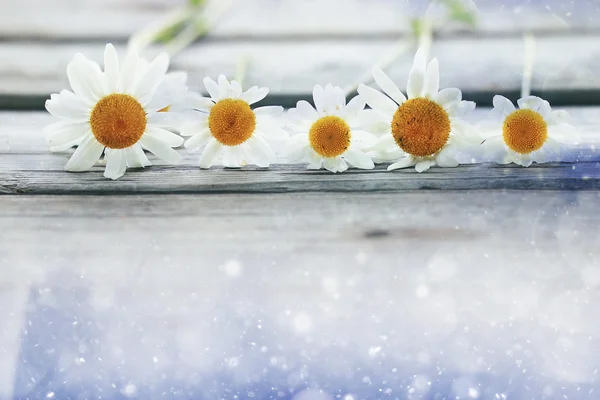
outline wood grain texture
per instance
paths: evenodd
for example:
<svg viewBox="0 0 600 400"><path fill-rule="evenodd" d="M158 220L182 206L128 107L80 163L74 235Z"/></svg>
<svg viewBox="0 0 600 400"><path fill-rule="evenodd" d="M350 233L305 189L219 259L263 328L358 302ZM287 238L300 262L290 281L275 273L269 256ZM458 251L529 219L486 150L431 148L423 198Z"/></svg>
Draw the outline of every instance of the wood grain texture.
<svg viewBox="0 0 600 400"><path fill-rule="evenodd" d="M365 398L381 398L378 383L384 379L401 394L425 361L430 368L434 390L440 379L451 388L456 376L485 376L481 389L493 379L503 379L489 394L506 393L508 379L523 375L523 365L515 365L514 353L504 354L518 342L537 367L511 388L528 387L525 399L543 391L547 378L573 399L587 399L588 391L579 388L596 380L598 280L598 192L517 192L479 191L438 193L424 191L399 193L309 194L178 196L0 196L0 280L8 289L28 284L30 297L23 305L22 341L8 351L19 363L14 395L19 398L42 398L53 389L59 398L77 398L84 390L87 397L122 398L121 388L131 381L148 397L162 397L174 385L186 385L181 397L227 398L234 379L242 397L260 380L277 389L311 385L335 393L358 393ZM223 363L232 355L242 360L233 379L223 372ZM273 357L285 360L285 372L269 366ZM297 318L311 322L306 335L299 333ZM369 357L368 350L381 343L383 356ZM280 396L268 390L257 391L257 399ZM360 390L367 368L374 382ZM564 351L565 338L582 342ZM311 374L289 380L308 366Z"/></svg>
<svg viewBox="0 0 600 400"><path fill-rule="evenodd" d="M157 164L144 170L131 170L117 182L103 178L103 167L99 166L86 173L70 173L63 171L70 153L49 153L41 133L41 128L54 119L43 113L0 113L5 122L0 124L0 144L4 143L4 151L0 151L0 193L12 194L185 193L226 193L331 192L390 191L428 189L444 190L461 189L536 189L581 190L600 189L600 153L596 150L600 141L598 117L598 108L570 110L585 139L585 143L568 151L564 160L577 163L549 164L527 168L498 166L489 164L467 165L452 169L435 168L423 174L418 174L412 169L389 172L382 166L370 171L351 170L341 174L333 174L326 171L307 171L303 165L275 165L268 169L249 167L239 170L216 167L211 170L201 170L196 166L199 155L181 151L183 162L180 166L166 166L151 156L151 160ZM473 118L484 116L485 110L480 110Z"/></svg>
<svg viewBox="0 0 600 400"><path fill-rule="evenodd" d="M131 171L117 181L111 181L104 178L100 169L80 174L70 174L57 169L33 171L16 171L0 172L0 194L59 194L196 193L270 193L293 192L371 192L417 190L423 189L436 190L499 189L538 190L600 190L600 164L596 161L573 164L550 164L528 168L504 167L486 164L461 166L453 169L433 169L425 174L419 174L412 170L389 173L383 166L371 171L352 171L337 175L324 171L306 171L303 166L273 165L269 170L245 170L241 171L217 170L203 171L192 166L182 167L154 166L143 172ZM57 163L42 156L27 161L35 162L44 167ZM8 157L6 162L19 161L12 157Z"/></svg>
<svg viewBox="0 0 600 400"><path fill-rule="evenodd" d="M234 2L234 6L216 25L209 36L216 38L271 38L276 36L305 37L369 35L385 36L406 34L410 32L409 19L426 13L428 1L422 0L401 1L379 0L302 0L253 0ZM80 0L55 0L51 2L39 0L23 0L4 3L0 15L0 37L21 37L37 39L103 39L124 40L134 32L157 20L172 8L185 3L184 0L169 1L165 0ZM479 12L478 34L502 34L529 31L541 33L575 30L594 30L600 27L600 11L589 2L565 2L561 0L548 0L541 2L508 1L501 4L494 0L479 0L477 4ZM463 31L462 27L445 23L440 29L445 33Z"/></svg>
<svg viewBox="0 0 600 400"><path fill-rule="evenodd" d="M193 46L175 57L172 64L172 70L183 70L189 72L189 85L192 90L203 90L201 83L205 76L215 77L222 73L232 78L241 59L247 58L249 62L244 85L268 86L274 95L297 94L308 95L315 83L333 83L343 87L356 84L377 60L399 45L406 51L388 71L401 88L405 88L414 53L412 42L399 42L392 40L352 40L348 41L326 40L316 42L306 41L262 42L204 42ZM430 53L440 60L441 87L458 87L467 92L520 91L523 66L523 40L517 37L489 39L456 38L435 41ZM64 43L46 44L1 42L0 47L0 96L15 95L44 96L68 87L66 66L76 52L81 52L98 62L102 61L104 44ZM541 37L537 41L532 87L537 92L575 89L600 90L600 49L597 45L598 38L594 36ZM154 50L147 53L148 57L157 54Z"/></svg>

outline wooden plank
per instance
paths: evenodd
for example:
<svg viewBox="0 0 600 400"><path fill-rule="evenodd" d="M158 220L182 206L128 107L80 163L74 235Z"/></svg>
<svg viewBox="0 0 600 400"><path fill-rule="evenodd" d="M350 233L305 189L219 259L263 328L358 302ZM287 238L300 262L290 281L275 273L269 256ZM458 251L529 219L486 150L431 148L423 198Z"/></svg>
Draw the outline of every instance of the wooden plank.
<svg viewBox="0 0 600 400"><path fill-rule="evenodd" d="M16 2L5 2L0 13L0 37L7 39L28 38L45 40L50 39L79 39L106 38L121 39L126 38L136 31L145 27L167 12L176 5L185 3L185 0L83 0L79 1L69 0L54 0L50 2L42 0L25 0Z"/></svg>
<svg viewBox="0 0 600 400"><path fill-rule="evenodd" d="M206 76L216 76L222 73L232 77L242 59L247 58L249 62L245 84L269 86L273 95L305 96L310 93L314 84L331 82L344 87L354 85L374 63L400 44L392 40L358 40L344 41L328 40L316 42L298 41L240 43L236 42L199 43L174 57L172 68L188 71L191 90L202 90L201 80ZM504 38L473 40L466 37L435 41L431 51L440 61L442 87L454 86L471 93L486 92L492 94L496 92L516 92L520 91L524 48L521 38ZM42 107L42 97L67 87L66 66L76 52L80 52L97 61L102 61L103 44L34 44L0 42L0 96L37 96ZM594 36L560 36L538 38L532 85L534 91L545 92L575 90L600 91L600 79L594 73L596 60L600 58L600 49L597 45L598 38ZM404 88L415 49L408 43L399 43L407 50L389 70L390 76ZM156 52L150 51L149 56Z"/></svg>
<svg viewBox="0 0 600 400"><path fill-rule="evenodd" d="M326 171L307 171L303 165L273 165L271 169L261 170L249 168L243 171L221 170L208 171L198 170L193 164L182 167L153 166L144 171L130 171L126 176L116 181L105 180L99 167L87 173L71 174L61 171L66 159L48 155L41 155L27 159L17 156L4 157L3 164L10 164L14 169L0 171L0 194L62 194L191 193L199 194L216 193L271 193L294 192L373 192L419 190L423 189L432 190L504 189L519 190L600 190L600 156L595 153L581 155L594 161L579 161L575 163L537 165L526 169L513 166L505 167L487 164L465 165L452 169L433 169L425 174L418 174L413 169L388 173L384 165L368 171L353 170L337 176ZM33 164L40 169L35 171L24 169Z"/></svg>
<svg viewBox="0 0 600 400"><path fill-rule="evenodd" d="M352 392L361 398L380 398L382 381L395 393L404 393L418 370L429 392L455 398L472 386L492 400L498 392L525 398L554 390L573 399L585 399L597 385L596 361L600 348L597 317L598 298L598 192L438 192L424 191L399 193L312 194L180 196L42 196L0 196L0 280L10 288L15 278L32 283L24 326L15 393L20 398L42 398L54 390L57 398L75 398L84 391L87 397L113 398L136 390L151 398L181 387L184 398L225 398L232 393L254 393L246 398L291 398L305 386L323 388L317 398L326 399Z"/></svg>
<svg viewBox="0 0 600 400"><path fill-rule="evenodd" d="M4 142L8 149L0 153L0 193L8 194L161 193L307 192L318 191L340 192L413 190L420 189L552 189L577 190L600 189L600 170L597 165L600 160L600 140L598 118L598 107L573 111L575 120L583 132L586 142L580 146L571 149L565 160L578 163L552 164L527 168L494 166L486 164L461 166L454 169L434 169L423 174L416 173L413 169L390 173L382 166L370 171L352 170L342 174L332 174L327 171L307 171L303 165L274 165L269 170L250 167L239 170L216 168L209 171L196 168L198 154L190 155L182 149L183 163L178 166L165 166L158 160L151 160L157 164L144 170L131 170L117 182L104 179L102 166L85 173L67 173L62 170L70 153L49 153L41 135L41 127L54 119L43 113L3 113L5 123L0 124L0 143ZM486 112L482 110L476 115L480 117ZM470 157L466 157L465 162L469 162Z"/></svg>
<svg viewBox="0 0 600 400"><path fill-rule="evenodd" d="M426 3L380 0L344 0L343 4L338 0L254 0L250 1L236 1L231 9L215 27L210 36L216 38L270 38L278 36L308 37L331 36L355 36L366 35L377 36L404 35L410 33L410 19L425 13ZM112 0L108 1L90 0L55 0L51 2L39 0L25 0L5 4L0 15L0 38L20 37L36 39L101 39L124 40L134 32L159 19L172 8L185 3L184 0L171 1L163 0ZM541 33L575 30L597 30L600 26L600 11L589 2L565 2L561 0L549 0L533 4L511 3L499 5L495 0L477 1L479 12L478 34L494 35L527 31ZM444 24L440 28L445 34L465 30L455 24Z"/></svg>

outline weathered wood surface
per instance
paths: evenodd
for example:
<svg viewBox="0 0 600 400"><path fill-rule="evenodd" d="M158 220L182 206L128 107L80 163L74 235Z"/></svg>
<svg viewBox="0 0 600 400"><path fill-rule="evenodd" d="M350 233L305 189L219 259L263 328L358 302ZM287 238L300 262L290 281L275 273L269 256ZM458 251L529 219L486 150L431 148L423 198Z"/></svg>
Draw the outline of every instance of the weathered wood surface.
<svg viewBox="0 0 600 400"><path fill-rule="evenodd" d="M401 88L405 87L415 48L409 41L401 43L391 40L352 40L348 41L326 40L317 42L305 41L262 42L205 42L194 45L175 57L172 64L172 70L180 69L189 72L189 85L192 90L204 90L201 83L204 77L225 74L233 78L241 59L248 58L248 64L245 85L261 85L270 87L272 95L299 97L309 95L315 83L333 83L344 87L356 84L376 61L400 45L407 50L387 71ZM469 93L487 93L478 99L490 103L493 93L518 93L521 87L524 53L523 39L517 37L488 39L458 38L435 40L430 53L440 60L441 83L443 87L458 87ZM101 63L104 44L68 43L36 43L2 42L0 46L0 96L8 96L10 101L18 103L18 96L34 96L37 108L43 107L43 98L68 86L66 66L76 52L81 52ZM535 92L553 94L552 100L559 103L584 102L589 99L575 97L566 92L572 90L597 93L600 88L600 49L597 36L542 37L537 40L532 86Z"/></svg>
<svg viewBox="0 0 600 400"><path fill-rule="evenodd" d="M272 38L276 36L306 37L372 35L381 36L400 35L410 33L409 18L424 14L429 0L394 1L388 0L345 0L341 2L334 0L259 0L245 1L235 0L232 8L216 25L209 36L215 38ZM184 4L185 0L108 0L55 0L51 2L40 0L24 0L20 1L4 1L0 15L0 37L6 38L19 37L35 39L103 39L123 40L136 31L159 19L176 6ZM527 31L542 33L574 30L578 31L597 30L600 26L600 11L591 2L579 1L548 0L535 2L483 0L476 2L479 12L478 34L502 34ZM465 30L452 24L445 24L440 28L445 33Z"/></svg>
<svg viewBox="0 0 600 400"><path fill-rule="evenodd" d="M45 113L2 113L0 121L0 145L4 145L4 151L0 151L0 193L9 194L137 193L218 193L251 192L261 193L326 191L332 192L381 191L428 189L548 189L579 190L600 189L600 151L600 140L598 118L599 108L570 110L585 139L584 144L570 149L566 159L567 163L536 166L528 168L496 166L491 164L467 165L452 169L437 168L422 174L417 173L412 169L388 172L383 165L371 171L351 170L342 174L332 174L327 171L307 171L303 165L275 165L268 169L248 167L241 170L216 167L210 171L197 169L198 154L189 154L182 148L183 162L180 166L164 166L160 160L151 159L157 164L144 170L131 170L122 178L114 182L103 178L103 167L99 166L86 173L69 173L62 170L71 153L49 153L41 132L42 127L54 119ZM472 119L483 117L486 110L480 110Z"/></svg>
<svg viewBox="0 0 600 400"><path fill-rule="evenodd" d="M30 288L28 301L13 302L24 323L20 339L4 338L7 359L17 361L6 372L14 377L14 398L42 398L53 389L57 398L74 398L84 391L89 398L124 398L120 391L130 382L145 394L168 393L172 385L185 385L183 398L227 398L227 394L256 390L256 399L280 397L270 391L314 385L335 394L338 387L368 399L381 398L379 381L403 394L416 371L432 377L432 391L452 392L443 385L463 376L484 377L476 387L489 398L508 389L529 399L552 385L572 399L588 399L589 384L597 385L595 369L599 349L597 323L599 242L598 192L521 192L471 191L386 193L177 196L8 196L0 197L0 282L7 291ZM363 384L367 372L375 384ZM229 357L240 364L230 369Z"/></svg>

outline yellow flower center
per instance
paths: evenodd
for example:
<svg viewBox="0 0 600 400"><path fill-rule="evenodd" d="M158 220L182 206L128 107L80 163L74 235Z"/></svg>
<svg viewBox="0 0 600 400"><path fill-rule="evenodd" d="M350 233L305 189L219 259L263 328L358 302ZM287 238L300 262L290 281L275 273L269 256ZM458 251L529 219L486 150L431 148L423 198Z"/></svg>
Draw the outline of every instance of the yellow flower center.
<svg viewBox="0 0 600 400"><path fill-rule="evenodd" d="M503 137L507 146L514 151L521 154L527 154L541 148L544 144L548 136L548 130L546 122L540 114L530 109L522 109L515 111L506 117L503 127Z"/></svg>
<svg viewBox="0 0 600 400"><path fill-rule="evenodd" d="M237 99L225 99L216 103L212 108L210 112L208 121L210 131L214 138L222 144L229 146L234 146L242 144L252 136L256 127L256 117L254 113L247 102Z"/></svg>
<svg viewBox="0 0 600 400"><path fill-rule="evenodd" d="M400 105L393 117L392 124L392 134L399 147L405 152L414 156L429 156L438 152L447 143L451 130L449 117L446 111L438 104L426 98L414 98L407 101Z"/></svg>
<svg viewBox="0 0 600 400"><path fill-rule="evenodd" d="M98 142L108 148L115 149L123 149L131 146L138 142L144 133L146 128L147 120L145 111L142 106L136 99L129 95L123 94L112 94L103 98L96 104L91 113L90 118L90 123L92 132Z"/></svg>
<svg viewBox="0 0 600 400"><path fill-rule="evenodd" d="M313 123L309 132L309 142L314 151L323 157L329 158L338 156L342 154L349 148L350 144L351 134L349 125L342 119L336 116L325 116Z"/></svg>

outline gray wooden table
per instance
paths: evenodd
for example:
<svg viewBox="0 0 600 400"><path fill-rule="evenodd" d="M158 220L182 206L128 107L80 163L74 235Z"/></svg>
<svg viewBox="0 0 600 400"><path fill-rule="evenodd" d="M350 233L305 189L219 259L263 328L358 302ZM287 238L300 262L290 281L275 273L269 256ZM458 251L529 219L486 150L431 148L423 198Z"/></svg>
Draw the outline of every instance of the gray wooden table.
<svg viewBox="0 0 600 400"><path fill-rule="evenodd" d="M476 164L418 174L413 171L386 172L384 167L333 175L325 171L307 171L300 165L259 168L198 170L195 157L181 151L185 161L177 167L156 164L143 171L130 171L119 181L104 180L100 166L79 175L62 171L70 153L49 153L40 129L53 119L41 109L48 94L67 86L65 66L77 50L99 61L107 39L123 49L127 37L168 10L173 2L165 0L59 1L24 0L4 3L0 15L0 311L0 399L65 398L156 398L167 392L169 398L277 398L301 400L414 399L475 398L488 399L587 399L599 391L600 330L596 311L600 302L600 155L597 151L600 144L600 11L589 2L510 2L480 1L480 24L475 32L447 25L435 35L431 52L440 58L442 86L457 86L483 106L472 118L482 118L494 93L519 94L523 64L523 33L531 33L537 41L532 90L569 110L584 142L570 149L566 162L526 168ZM238 3L204 39L174 57L174 67L189 71L191 88L199 91L202 77L235 73L240 58L248 57L246 84L271 87L266 103L290 104L309 95L314 83L355 84L375 60L396 47L408 49L390 68L391 77L404 82L411 64L412 40L406 15L422 13L423 2L354 0L338 1L259 0Z"/></svg>

